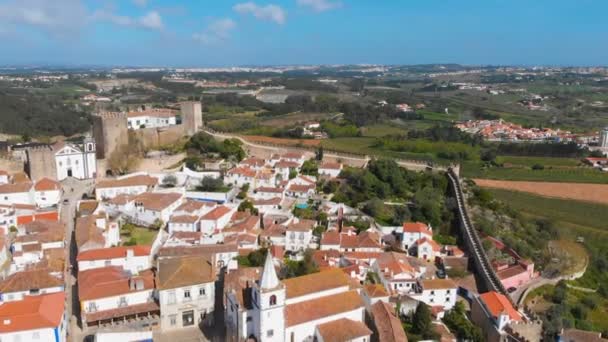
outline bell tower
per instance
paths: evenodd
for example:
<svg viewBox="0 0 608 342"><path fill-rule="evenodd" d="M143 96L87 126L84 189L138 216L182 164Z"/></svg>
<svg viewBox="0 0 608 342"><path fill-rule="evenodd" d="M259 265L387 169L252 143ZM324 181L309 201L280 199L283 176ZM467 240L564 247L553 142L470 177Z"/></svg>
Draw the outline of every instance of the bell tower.
<svg viewBox="0 0 608 342"><path fill-rule="evenodd" d="M284 313L286 294L285 286L278 278L274 266L270 252L268 252L259 284L253 290L253 304L255 309L254 326L254 332L259 342L267 342L274 341L279 342L285 340L285 313Z"/></svg>

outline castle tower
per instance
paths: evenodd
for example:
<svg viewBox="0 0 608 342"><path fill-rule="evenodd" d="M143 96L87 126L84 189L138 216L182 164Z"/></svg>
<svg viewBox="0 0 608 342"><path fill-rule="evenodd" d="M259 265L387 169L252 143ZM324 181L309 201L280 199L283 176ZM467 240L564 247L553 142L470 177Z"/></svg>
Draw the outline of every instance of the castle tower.
<svg viewBox="0 0 608 342"><path fill-rule="evenodd" d="M285 316L284 312L286 295L285 285L278 279L274 266L270 252L267 255L259 284L253 290L253 303L255 312L254 317L254 333L258 341L263 342L280 341L284 341L285 337Z"/></svg>
<svg viewBox="0 0 608 342"><path fill-rule="evenodd" d="M202 112L202 107L201 102L197 101L190 101L181 103L182 125L185 127L184 132L188 135L193 135L197 132L203 127Z"/></svg>
<svg viewBox="0 0 608 342"><path fill-rule="evenodd" d="M600 147L605 148L607 148L608 146L608 127L604 127L600 132L600 136L599 143Z"/></svg>
<svg viewBox="0 0 608 342"><path fill-rule="evenodd" d="M31 180L35 181L45 177L56 180L57 178L57 172L54 151L50 145L44 145L42 146L34 147L26 149L26 160L25 169Z"/></svg>
<svg viewBox="0 0 608 342"><path fill-rule="evenodd" d="M107 159L119 146L128 145L128 134L127 117L125 113L108 112L106 113L100 113L93 116L93 135L96 145L96 154L98 159Z"/></svg>

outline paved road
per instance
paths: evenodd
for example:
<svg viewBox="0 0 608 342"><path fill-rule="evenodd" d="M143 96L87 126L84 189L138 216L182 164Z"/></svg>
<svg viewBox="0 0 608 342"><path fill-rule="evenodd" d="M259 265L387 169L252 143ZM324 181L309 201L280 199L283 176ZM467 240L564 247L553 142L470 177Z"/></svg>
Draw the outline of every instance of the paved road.
<svg viewBox="0 0 608 342"><path fill-rule="evenodd" d="M66 295L67 299L66 312L69 321L68 336L68 341L82 341L85 336L81 336L81 330L78 326L78 319L72 315L78 314L79 305L78 300L74 294L77 285L76 280L75 268L69 267L75 264L77 252L74 237L74 232L76 209L77 202L82 198L83 194L91 192L94 185L94 180L88 180L82 181L72 178L62 181L63 191L61 206L61 220L64 224L66 228L65 236L68 250L68 256L66 262ZM63 204L66 199L67 203Z"/></svg>

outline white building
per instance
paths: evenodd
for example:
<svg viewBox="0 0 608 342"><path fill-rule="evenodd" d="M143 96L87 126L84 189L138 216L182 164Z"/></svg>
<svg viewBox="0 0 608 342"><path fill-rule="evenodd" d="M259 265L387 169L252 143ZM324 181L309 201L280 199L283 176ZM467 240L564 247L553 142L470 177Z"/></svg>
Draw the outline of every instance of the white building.
<svg viewBox="0 0 608 342"><path fill-rule="evenodd" d="M35 200L36 206L40 208L44 208L58 205L61 199L62 191L61 184L55 181L48 178L43 178L36 182L34 186L35 196Z"/></svg>
<svg viewBox="0 0 608 342"><path fill-rule="evenodd" d="M156 193L146 192L135 197L122 208L121 212L126 215L139 224L150 226L159 223L165 224L170 221L171 214L180 206L184 198L181 193Z"/></svg>
<svg viewBox="0 0 608 342"><path fill-rule="evenodd" d="M320 176L326 176L330 178L334 178L338 177L342 170L344 166L340 163L323 162L318 168L318 172Z"/></svg>
<svg viewBox="0 0 608 342"><path fill-rule="evenodd" d="M237 207L230 207L223 205L215 208L210 211L200 218L200 229L204 234L209 235L213 234L215 230L216 231L221 231L227 226L231 219L233 214L237 211Z"/></svg>
<svg viewBox="0 0 608 342"><path fill-rule="evenodd" d="M64 292L53 293L31 296L26 296L23 300L10 302L0 305L0 319L3 323L0 327L0 341L49 341L62 342L66 341L66 325L65 305L66 297Z"/></svg>
<svg viewBox="0 0 608 342"><path fill-rule="evenodd" d="M151 246L135 245L137 246L123 246L89 250L78 253L77 259L79 271L101 268L112 266L118 266L132 274L137 274L140 272L151 268Z"/></svg>
<svg viewBox="0 0 608 342"><path fill-rule="evenodd" d="M182 256L184 257L164 258L158 261L158 281L157 285L158 295L161 311L161 330L168 331L197 325L211 315L214 310L215 298L215 286L216 274L210 261L201 256Z"/></svg>
<svg viewBox="0 0 608 342"><path fill-rule="evenodd" d="M422 267L417 267L411 264L406 254L404 254L393 252L384 252L372 264L372 269L379 277L382 283L389 293L394 294L406 294L411 292L416 286L418 278L424 273L426 269Z"/></svg>
<svg viewBox="0 0 608 342"><path fill-rule="evenodd" d="M145 192L153 190L158 183L158 178L140 174L141 175L128 175L114 179L103 179L97 182L95 191L96 191L96 200L111 199L121 194L128 195L138 195Z"/></svg>
<svg viewBox="0 0 608 342"><path fill-rule="evenodd" d="M419 281L417 285L412 292L407 295L412 298L432 307L442 307L444 312L453 308L456 303L458 287L455 282L450 279L425 279Z"/></svg>
<svg viewBox="0 0 608 342"><path fill-rule="evenodd" d="M16 183L12 183L4 184L0 185L0 205L27 204L35 204L35 192L32 183L28 181L29 182Z"/></svg>
<svg viewBox="0 0 608 342"><path fill-rule="evenodd" d="M313 234L313 230L316 222L312 220L301 220L301 221L289 224L286 231L286 237L285 250L292 252L301 252L309 248Z"/></svg>
<svg viewBox="0 0 608 342"><path fill-rule="evenodd" d="M127 112L127 124L129 129L136 130L144 128L155 128L171 126L177 124L177 111L169 109L160 109L155 108L151 109L147 109L136 111Z"/></svg>
<svg viewBox="0 0 608 342"><path fill-rule="evenodd" d="M84 139L83 144L75 144L64 142L59 142L53 146L53 152L55 157L55 161L57 173L56 178L60 181L69 177L73 177L79 179L91 179L95 178L97 174L96 153L96 148L94 140L91 137Z"/></svg>
<svg viewBox="0 0 608 342"><path fill-rule="evenodd" d="M432 228L424 223L420 222L407 222L403 224L401 231L397 231L397 233L401 233L401 238L402 248L406 251L413 247L418 240L425 238L432 240L433 236Z"/></svg>
<svg viewBox="0 0 608 342"><path fill-rule="evenodd" d="M153 271L148 270L141 272L136 276L132 276L120 267L116 266L107 267L87 270L78 272L78 293L80 301L82 320L85 325L90 326L109 321L118 320L122 321L126 316L133 317L141 316L145 318L149 314L159 314L159 307L154 298L155 283Z"/></svg>
<svg viewBox="0 0 608 342"><path fill-rule="evenodd" d="M202 255L210 258L216 272L219 272L224 269L228 271L237 269L238 265L236 258L239 254L238 249L236 244L215 244L205 245L181 243L177 245L165 246L159 249L158 256L159 259L166 258L172 258L182 256Z"/></svg>
<svg viewBox="0 0 608 342"><path fill-rule="evenodd" d="M44 268L25 270L11 274L0 283L0 302L8 302L24 300L28 296L55 293L64 291L64 284L63 279L50 274L48 269Z"/></svg>
<svg viewBox="0 0 608 342"><path fill-rule="evenodd" d="M226 309L225 313L228 336L239 339L245 339L252 336L259 341L292 341L296 342L313 340L317 333L317 327L335 321L346 319L356 322L364 322L364 303L356 290L350 290L348 276L338 269L326 271L280 281L277 275L269 252L260 278L257 282L234 285L230 284L225 293ZM245 298L244 293L250 293L251 297Z"/></svg>

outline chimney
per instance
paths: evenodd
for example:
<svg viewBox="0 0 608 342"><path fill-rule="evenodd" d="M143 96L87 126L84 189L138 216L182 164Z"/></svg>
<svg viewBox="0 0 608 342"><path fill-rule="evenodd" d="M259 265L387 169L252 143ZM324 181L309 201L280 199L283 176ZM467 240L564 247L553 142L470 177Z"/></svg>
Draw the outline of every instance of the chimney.
<svg viewBox="0 0 608 342"><path fill-rule="evenodd" d="M126 257L128 258L132 258L134 257L134 253L133 249L127 249L126 253Z"/></svg>
<svg viewBox="0 0 608 342"><path fill-rule="evenodd" d="M135 289L138 290L143 290L144 288L144 280L139 278L135 280Z"/></svg>
<svg viewBox="0 0 608 342"><path fill-rule="evenodd" d="M3 323L4 325L8 325L11 324L11 320L9 319L4 319Z"/></svg>

